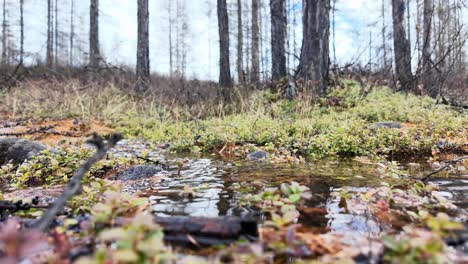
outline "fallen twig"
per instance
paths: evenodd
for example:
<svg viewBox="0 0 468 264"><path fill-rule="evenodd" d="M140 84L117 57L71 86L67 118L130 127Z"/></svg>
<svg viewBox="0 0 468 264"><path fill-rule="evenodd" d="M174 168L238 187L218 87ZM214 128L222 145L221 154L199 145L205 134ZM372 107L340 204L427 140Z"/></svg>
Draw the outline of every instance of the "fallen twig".
<svg viewBox="0 0 468 264"><path fill-rule="evenodd" d="M421 179L422 182L426 182L428 180L434 175L442 171L451 165L455 164L463 160L468 159L468 156L463 156L456 159L445 161L446 165L445 165L434 171L425 176Z"/></svg>
<svg viewBox="0 0 468 264"><path fill-rule="evenodd" d="M102 137L94 133L93 136L88 142L96 147L96 153L87 160L78 170L73 176L70 181L67 185L63 193L57 199L54 203L44 214L41 218L32 224L32 227L45 231L50 225L54 219L64 208L68 200L76 194L79 190L81 186L84 175L90 170L93 165L103 158L104 158L108 150L115 146L122 138L122 134L112 134L106 143Z"/></svg>
<svg viewBox="0 0 468 264"><path fill-rule="evenodd" d="M37 134L46 134L62 136L71 137L81 137L81 135L69 132L59 132L52 130L55 126L49 126L47 127L42 127L34 129L32 128L27 130L23 132L16 132L0 133L0 136L9 136L7 137L14 136L23 136Z"/></svg>

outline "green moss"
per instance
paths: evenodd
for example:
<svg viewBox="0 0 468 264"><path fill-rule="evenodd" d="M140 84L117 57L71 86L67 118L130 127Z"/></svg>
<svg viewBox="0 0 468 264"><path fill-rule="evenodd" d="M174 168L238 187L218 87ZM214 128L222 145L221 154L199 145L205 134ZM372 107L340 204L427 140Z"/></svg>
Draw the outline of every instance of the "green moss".
<svg viewBox="0 0 468 264"><path fill-rule="evenodd" d="M433 99L395 93L386 88L376 88L364 98L359 100L354 86L337 92L340 96L344 96L348 102L346 109L311 106L307 111L291 111L292 107L300 107L304 102L279 101L271 104L271 111L276 111L276 114L266 114L263 108L256 112L249 112L219 117L214 117L199 121L181 121L177 122L148 120L143 118L121 120L118 127L131 136L147 138L156 141L166 141L174 143L171 148L175 151L189 151L196 146L203 151L211 151L222 148L225 144L242 144L247 142L259 145L272 145L278 148L283 146L304 156L320 158L331 155L369 155L386 154L398 152L427 154L440 138L466 137L468 122L467 115L452 110L445 106L436 105ZM372 129L372 122L391 121L411 123L401 131L397 129Z"/></svg>

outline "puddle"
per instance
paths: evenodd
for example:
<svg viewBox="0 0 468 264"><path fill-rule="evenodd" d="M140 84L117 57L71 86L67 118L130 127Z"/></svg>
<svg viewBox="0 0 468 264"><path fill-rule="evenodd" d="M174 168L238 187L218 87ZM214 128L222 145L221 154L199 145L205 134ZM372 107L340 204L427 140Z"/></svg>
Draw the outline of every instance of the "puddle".
<svg viewBox="0 0 468 264"><path fill-rule="evenodd" d="M137 187L151 199L153 214L160 216L203 216L208 217L229 216L253 217L261 222L264 217L260 212L251 208L239 207L238 202L241 196L247 193L255 194L264 187L278 187L281 183L295 181L310 188L313 199L306 201L299 222L313 231L354 232L358 235L377 236L382 232L385 227L370 216L354 215L347 213L339 205L340 199L330 194L338 191L345 186L350 187L350 192L366 192L372 187L380 186L383 180L378 172L378 165L361 163L353 160L332 160L294 165L286 164L276 164L238 160L228 160L210 156L209 158L189 158L178 176L177 168L173 167L155 183L147 183ZM454 200L463 208L468 208L468 200L465 196L468 186L468 179L453 178L433 181L440 185L445 196ZM136 155L143 150L150 148L150 144L139 142L130 147L125 142L114 151L123 155L130 153ZM149 157L154 160L168 159L170 161L176 158L160 151L148 152ZM187 191L194 194L188 196Z"/></svg>

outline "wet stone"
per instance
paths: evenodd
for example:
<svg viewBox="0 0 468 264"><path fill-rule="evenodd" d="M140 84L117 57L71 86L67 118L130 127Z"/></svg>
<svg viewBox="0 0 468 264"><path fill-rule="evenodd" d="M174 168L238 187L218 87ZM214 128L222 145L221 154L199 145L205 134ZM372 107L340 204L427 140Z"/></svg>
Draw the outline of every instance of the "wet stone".
<svg viewBox="0 0 468 264"><path fill-rule="evenodd" d="M35 155L42 151L46 150L48 148L41 143L24 139L12 138L8 138L4 139L0 139L0 165L8 163L10 161L17 164L24 162L26 160L31 159Z"/></svg>
<svg viewBox="0 0 468 264"><path fill-rule="evenodd" d="M380 128L385 128L398 129L402 128L402 124L398 122L378 122L374 124L375 127Z"/></svg>
<svg viewBox="0 0 468 264"><path fill-rule="evenodd" d="M138 180L152 177L156 175L161 173L163 170L161 166L153 165L139 165L132 167L118 174L114 177L118 180L126 181L133 180Z"/></svg>
<svg viewBox="0 0 468 264"><path fill-rule="evenodd" d="M263 160L268 160L269 158L269 153L264 151L255 151L257 152L253 152L249 154L248 153L247 159L252 161Z"/></svg>

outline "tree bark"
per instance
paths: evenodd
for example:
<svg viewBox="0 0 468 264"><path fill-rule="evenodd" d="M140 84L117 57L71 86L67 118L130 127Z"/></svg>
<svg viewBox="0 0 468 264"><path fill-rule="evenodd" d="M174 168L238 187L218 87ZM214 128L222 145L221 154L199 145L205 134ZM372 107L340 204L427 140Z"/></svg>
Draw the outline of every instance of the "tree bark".
<svg viewBox="0 0 468 264"><path fill-rule="evenodd" d="M58 51L59 33L59 29L58 24L59 26L58 19L58 0L55 0L54 9L54 19L55 24L54 29L54 65L57 66L58 64Z"/></svg>
<svg viewBox="0 0 468 264"><path fill-rule="evenodd" d="M220 55L219 68L219 83L222 88L223 96L225 100L229 100L229 92L228 88L232 87L233 83L232 83L230 67L229 48L229 25L226 0L217 0L218 29L219 31L219 46L220 50L219 55Z"/></svg>
<svg viewBox="0 0 468 264"><path fill-rule="evenodd" d="M326 95L328 83L329 55L329 43L330 5L330 0L304 0L303 31L303 39L299 65L297 72L297 77L305 82L307 87L311 86L313 93L322 96Z"/></svg>
<svg viewBox="0 0 468 264"><path fill-rule="evenodd" d="M143 92L147 90L149 86L150 74L149 46L149 17L148 0L138 0L138 32L137 55L137 63L136 67L137 83L137 92Z"/></svg>
<svg viewBox="0 0 468 264"><path fill-rule="evenodd" d="M286 61L285 49L286 33L287 26L286 9L286 5L285 0L270 0L271 18L271 32L272 66L272 81L278 81L287 76Z"/></svg>
<svg viewBox="0 0 468 264"><path fill-rule="evenodd" d="M7 30L6 9L6 0L3 0L3 9L2 29L2 52L1 63L4 65L8 64L7 63L7 32L6 34Z"/></svg>
<svg viewBox="0 0 468 264"><path fill-rule="evenodd" d="M24 59L24 0L20 0L20 64L22 64Z"/></svg>
<svg viewBox="0 0 468 264"><path fill-rule="evenodd" d="M238 82L242 84L243 83L245 82L244 72L243 65L243 29L242 8L242 2L241 0L237 0L237 53L237 60L236 64L237 66Z"/></svg>
<svg viewBox="0 0 468 264"><path fill-rule="evenodd" d="M89 62L91 67L98 67L100 62L99 38L99 0L90 0L90 22L89 45Z"/></svg>
<svg viewBox="0 0 468 264"><path fill-rule="evenodd" d="M74 0L71 0L70 15L70 31L69 42L70 40L69 47L69 65L72 66L73 66L73 59L74 41L74 19Z"/></svg>
<svg viewBox="0 0 468 264"><path fill-rule="evenodd" d="M381 12L382 18L382 41L383 57L384 73L388 68L388 60L387 53L386 34L386 24L385 17L386 12L385 7L385 0L382 0Z"/></svg>
<svg viewBox="0 0 468 264"><path fill-rule="evenodd" d="M414 85L412 72L411 67L411 63L410 44L406 36L405 28L404 24L405 6L405 0L392 0L393 33L394 48L395 64L395 68L396 76L400 86L399 90L412 91Z"/></svg>
<svg viewBox="0 0 468 264"><path fill-rule="evenodd" d="M432 22L434 11L434 5L433 0L424 0L423 23L423 38L422 61L422 80L424 87L428 93L432 96L437 96L437 91L433 82L432 70L431 59L431 46L432 26Z"/></svg>
<svg viewBox="0 0 468 264"><path fill-rule="evenodd" d="M251 8L252 14L252 24L251 57L251 82L256 85L258 85L260 78L260 63L259 58L260 60L259 49L260 40L259 35L260 35L259 20L259 0L252 0L252 4Z"/></svg>
<svg viewBox="0 0 468 264"><path fill-rule="evenodd" d="M46 63L49 68L53 65L53 29L52 8L52 0L47 0L47 37L46 58Z"/></svg>
<svg viewBox="0 0 468 264"><path fill-rule="evenodd" d="M174 72L173 61L173 29L172 6L172 1L167 1L167 9L169 18L168 22L169 22L168 34L169 42L169 74L172 78Z"/></svg>

